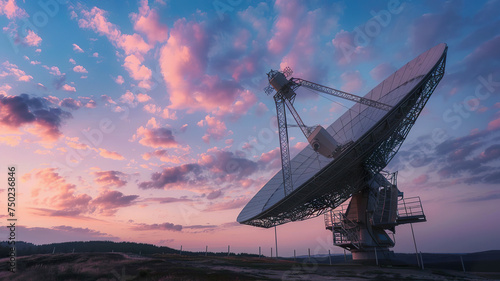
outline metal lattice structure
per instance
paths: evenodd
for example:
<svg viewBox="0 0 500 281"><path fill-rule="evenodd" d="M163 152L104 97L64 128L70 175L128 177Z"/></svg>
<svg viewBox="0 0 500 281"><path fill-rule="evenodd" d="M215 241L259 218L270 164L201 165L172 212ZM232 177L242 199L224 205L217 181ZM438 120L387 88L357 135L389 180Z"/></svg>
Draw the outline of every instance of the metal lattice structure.
<svg viewBox="0 0 500 281"><path fill-rule="evenodd" d="M289 222L307 219L318 216L338 206L365 187L367 181L382 170L395 155L444 74L447 46L441 44L421 55L396 72L366 95L365 103L359 101L355 106L327 129L329 133L341 140L344 145L341 154L333 160L318 158L321 168L308 168L293 164L305 161L312 162L311 149L307 147L292 160L286 159L289 169L280 171L268 183L272 188L262 189L247 205L238 218L240 223L267 228ZM376 92L377 88L385 88L386 81L397 79L401 81L392 88L384 95ZM283 113L282 117L286 118L284 97L275 96L278 114ZM284 179L280 186L278 179L288 177L291 184L295 175L299 175L297 187L288 188ZM287 133L282 131L280 126L280 143L285 137L288 145ZM379 104L368 108L370 100L376 100ZM303 85L308 81L292 78L298 86L300 81ZM285 190L285 196L279 197L279 189ZM383 106L391 106L389 111L384 110ZM355 137L357 131L365 132ZM362 117L363 113L373 117ZM351 112L358 112L354 118ZM314 88L315 83L307 85ZM425 71L420 76L418 71ZM309 173L311 176L304 179ZM346 124L351 124L345 129ZM426 67L430 62L434 63ZM392 101L387 99L393 97Z"/></svg>
<svg viewBox="0 0 500 281"><path fill-rule="evenodd" d="M321 85L313 82L298 78L293 78L290 80L298 85L302 86L318 91L330 94L334 96L338 97L355 102L369 106L381 109L388 111L392 108L391 106L374 100L368 99L361 97L342 91Z"/></svg>

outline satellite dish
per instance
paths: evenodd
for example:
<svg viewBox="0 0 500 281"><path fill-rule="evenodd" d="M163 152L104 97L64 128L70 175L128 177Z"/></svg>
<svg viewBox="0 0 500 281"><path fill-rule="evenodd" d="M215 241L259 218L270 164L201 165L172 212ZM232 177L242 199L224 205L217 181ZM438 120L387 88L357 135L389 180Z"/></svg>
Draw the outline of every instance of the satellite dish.
<svg viewBox="0 0 500 281"><path fill-rule="evenodd" d="M333 232L334 244L349 250L353 253L353 259L373 259L375 250L381 255L389 253L388 248L393 247L394 243L385 230L395 231L395 225L426 221L419 197L405 199L396 184L396 173L388 173L383 170L399 149L426 103L444 74L447 50L447 45L442 43L423 53L399 69L362 97L347 93L298 78L289 78L293 72L288 68L282 71L271 70L268 74L270 86L265 89L268 94L275 93L281 152L282 170L275 174L247 204L237 218L238 223L267 228L294 221L304 220L324 214L326 227ZM327 128L319 126L313 129L304 125L294 107L295 89L305 87L357 102L353 106ZM290 160L285 107L288 108L310 144ZM350 198L351 202L346 210L332 211Z"/></svg>

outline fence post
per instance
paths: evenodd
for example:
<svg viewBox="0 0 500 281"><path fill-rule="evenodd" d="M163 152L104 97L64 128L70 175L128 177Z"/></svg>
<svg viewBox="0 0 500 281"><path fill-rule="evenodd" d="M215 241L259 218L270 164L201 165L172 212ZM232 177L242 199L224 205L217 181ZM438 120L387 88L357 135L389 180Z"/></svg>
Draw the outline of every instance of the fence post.
<svg viewBox="0 0 500 281"><path fill-rule="evenodd" d="M464 274L466 272L465 269L465 268L462 256L460 256L460 258L463 270Z"/></svg>
<svg viewBox="0 0 500 281"><path fill-rule="evenodd" d="M330 250L328 250L329 260L329 264L332 265L331 254L330 255Z"/></svg>
<svg viewBox="0 0 500 281"><path fill-rule="evenodd" d="M207 256L208 250L208 246L206 246L206 249L205 256Z"/></svg>

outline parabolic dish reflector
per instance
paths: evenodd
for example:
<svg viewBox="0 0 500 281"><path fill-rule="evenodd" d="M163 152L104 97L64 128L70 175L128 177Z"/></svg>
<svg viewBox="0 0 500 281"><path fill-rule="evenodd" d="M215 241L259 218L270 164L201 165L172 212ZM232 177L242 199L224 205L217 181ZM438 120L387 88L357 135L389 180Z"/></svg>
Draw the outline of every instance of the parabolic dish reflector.
<svg viewBox="0 0 500 281"><path fill-rule="evenodd" d="M249 202L242 210L237 219L239 223L262 227L269 227L293 221L302 220L320 215L326 210L340 205L363 187L363 183L366 178L380 172L388 163L398 150L428 99L444 74L447 46L444 42L428 50L402 67L379 84L363 97L389 105L393 108L387 111L357 103L348 110L326 129L338 142L346 145L341 154L335 159L327 158L314 151L310 146L306 147L291 160L292 181L294 186L293 191L285 197L282 170L275 174Z"/></svg>

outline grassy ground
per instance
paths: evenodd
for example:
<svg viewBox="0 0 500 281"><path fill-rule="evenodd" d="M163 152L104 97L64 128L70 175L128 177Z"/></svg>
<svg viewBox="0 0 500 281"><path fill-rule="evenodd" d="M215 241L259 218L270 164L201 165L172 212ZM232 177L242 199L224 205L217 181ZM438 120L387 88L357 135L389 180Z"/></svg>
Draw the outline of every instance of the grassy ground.
<svg viewBox="0 0 500 281"><path fill-rule="evenodd" d="M339 264L333 266L313 263L301 263L265 258L223 257L183 256L170 254L145 257L136 256L119 253L77 253L73 254L42 254L17 258L17 273L8 272L7 259L0 260L0 280L37 280L132 280L242 280L491 280L499 276L475 274L466 274L456 271L431 269L422 271L414 268L385 268L370 266Z"/></svg>

